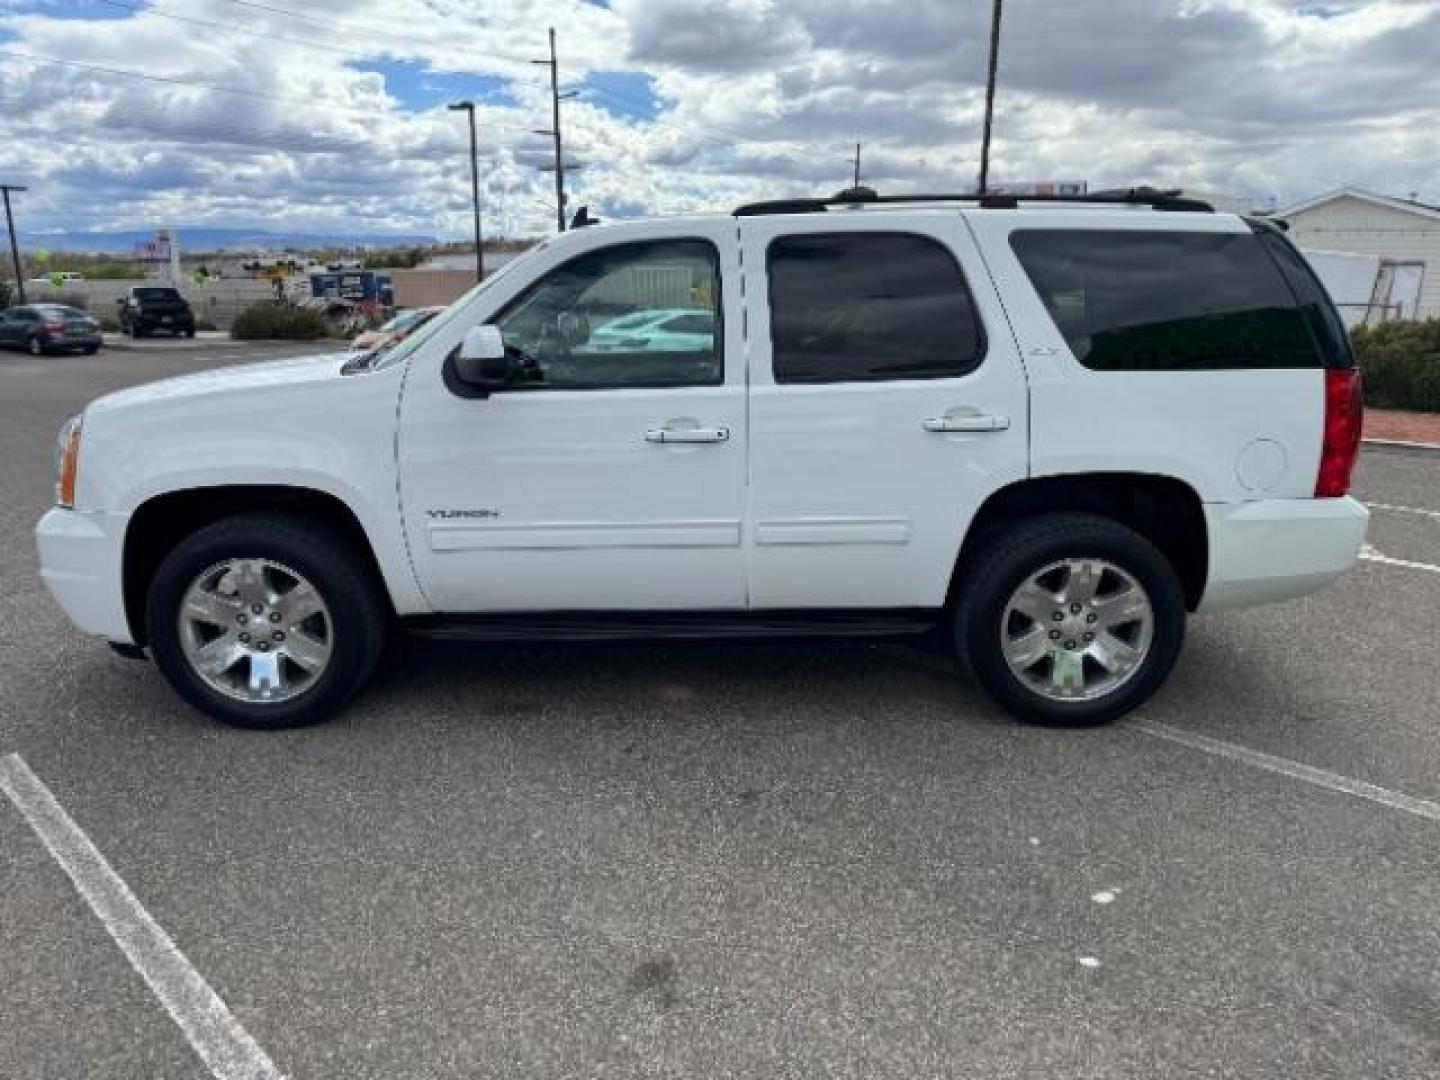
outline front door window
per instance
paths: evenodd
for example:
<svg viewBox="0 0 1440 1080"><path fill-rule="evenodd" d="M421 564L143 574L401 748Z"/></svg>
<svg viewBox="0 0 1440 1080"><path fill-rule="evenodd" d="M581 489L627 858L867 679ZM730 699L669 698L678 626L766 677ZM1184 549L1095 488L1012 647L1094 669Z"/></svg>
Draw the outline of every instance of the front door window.
<svg viewBox="0 0 1440 1080"><path fill-rule="evenodd" d="M511 390L584 390L721 385L724 376L720 318L720 286L717 251L708 241L680 240L618 245L577 256L549 273L493 320L520 366Z"/></svg>

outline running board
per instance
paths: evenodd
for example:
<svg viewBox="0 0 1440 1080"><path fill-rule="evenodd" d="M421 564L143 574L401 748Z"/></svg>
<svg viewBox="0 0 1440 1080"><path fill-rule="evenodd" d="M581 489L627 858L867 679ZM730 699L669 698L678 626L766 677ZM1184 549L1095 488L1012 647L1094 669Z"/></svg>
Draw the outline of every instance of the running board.
<svg viewBox="0 0 1440 1080"><path fill-rule="evenodd" d="M606 641L868 638L919 635L934 630L943 616L940 609L909 608L905 609L840 609L672 612L626 611L581 611L422 616L402 619L401 625L407 631L430 639L476 641L542 641L565 642Z"/></svg>

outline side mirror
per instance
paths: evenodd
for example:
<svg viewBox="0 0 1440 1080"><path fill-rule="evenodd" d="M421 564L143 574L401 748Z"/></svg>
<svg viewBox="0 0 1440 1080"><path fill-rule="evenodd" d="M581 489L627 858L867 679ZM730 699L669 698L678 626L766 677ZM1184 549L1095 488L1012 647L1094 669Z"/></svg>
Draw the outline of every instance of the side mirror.
<svg viewBox="0 0 1440 1080"><path fill-rule="evenodd" d="M498 328L490 325L479 325L471 328L465 335L459 348L452 354L445 366L446 383L452 391L464 397L483 398L507 385L516 367L507 354L502 335Z"/></svg>

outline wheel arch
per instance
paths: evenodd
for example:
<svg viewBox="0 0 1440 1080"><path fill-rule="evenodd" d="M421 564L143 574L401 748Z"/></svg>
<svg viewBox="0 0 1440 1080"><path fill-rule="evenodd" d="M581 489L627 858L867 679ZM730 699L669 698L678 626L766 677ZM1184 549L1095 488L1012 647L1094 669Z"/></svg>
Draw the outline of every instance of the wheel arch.
<svg viewBox="0 0 1440 1080"><path fill-rule="evenodd" d="M1167 557L1180 579L1188 610L1195 611L1203 595L1208 575L1209 543L1202 503L1194 488L1182 480L1159 474L1119 472L1098 472L1043 476L1021 480L996 490L983 502L966 531L947 592L947 606L953 606L965 577L966 569L986 543L1006 527L1025 518L1056 511L1090 512L1118 521L1149 539Z"/></svg>
<svg viewBox="0 0 1440 1080"><path fill-rule="evenodd" d="M127 527L122 552L123 598L127 622L135 643L146 645L145 608L150 583L164 558L184 538L199 529L227 517L254 511L290 513L334 530L353 546L377 581L393 616L393 603L372 542L356 513L339 497L317 489L285 485L224 485L171 491L152 496L133 511Z"/></svg>

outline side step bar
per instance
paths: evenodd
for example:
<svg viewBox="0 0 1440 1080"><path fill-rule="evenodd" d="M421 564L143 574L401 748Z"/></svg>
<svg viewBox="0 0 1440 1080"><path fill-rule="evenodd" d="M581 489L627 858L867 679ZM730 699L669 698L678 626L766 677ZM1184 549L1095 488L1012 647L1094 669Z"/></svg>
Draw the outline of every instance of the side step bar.
<svg viewBox="0 0 1440 1080"><path fill-rule="evenodd" d="M662 612L634 611L606 612L582 611L425 616L402 619L401 626L409 632L429 639L473 641L537 641L570 642L605 641L866 638L920 635L933 630L942 621L941 609L895 609Z"/></svg>

